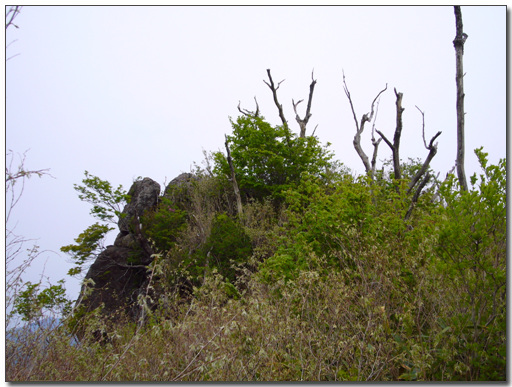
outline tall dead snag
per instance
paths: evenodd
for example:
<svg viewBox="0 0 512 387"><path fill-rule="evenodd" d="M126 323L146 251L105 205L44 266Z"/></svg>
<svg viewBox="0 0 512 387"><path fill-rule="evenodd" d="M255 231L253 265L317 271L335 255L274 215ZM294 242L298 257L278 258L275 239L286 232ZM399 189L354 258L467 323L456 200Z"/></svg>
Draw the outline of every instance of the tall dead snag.
<svg viewBox="0 0 512 387"><path fill-rule="evenodd" d="M463 190L467 191L468 190L464 166L464 154L465 150L464 139L464 96L463 79L464 75L463 70L463 64L464 44L468 36L468 35L463 32L462 16L460 6L454 6L456 25L456 36L453 42L456 55L456 76L457 98L456 104L457 114L457 156L456 161L457 169L457 173L460 185Z"/></svg>
<svg viewBox="0 0 512 387"><path fill-rule="evenodd" d="M288 125L284 115L283 108L281 104L279 102L277 96L277 91L280 85L284 80L280 81L277 85L277 88L275 85L271 76L270 69L267 69L267 73L269 78L269 83L264 80L263 80L266 85L271 89L273 96L274 102L278 110L282 123L284 127L288 127Z"/></svg>
<svg viewBox="0 0 512 387"><path fill-rule="evenodd" d="M358 121L353 104L350 93L347 86L344 73L343 74L343 78L344 90L350 104L356 127L356 133L354 137L353 144L364 165L367 174L370 174L373 181L375 171L375 167L378 147L380 142L380 138L377 142L373 136L373 130L372 133L372 145L374 146L374 150L371 165L368 158L361 146L361 136L364 130L365 122L371 122L375 113L374 107L376 102L382 93L387 90L387 86L377 94L371 105L371 109L370 113L364 114L361 118L360 122Z"/></svg>
<svg viewBox="0 0 512 387"><path fill-rule="evenodd" d="M225 137L225 146L227 153L227 160L230 168L231 174L231 178L235 195L237 204L237 212L240 218L243 214L243 211L240 193L236 179L235 174L234 168L228 143L228 138L226 134Z"/></svg>
<svg viewBox="0 0 512 387"><path fill-rule="evenodd" d="M317 81L315 80L312 71L312 82L310 85L310 89L306 113L303 119L301 119L297 112L297 107L299 103L303 102L303 100L299 100L296 104L292 98L292 104L296 115L296 119L299 125L300 129L300 137L305 139L306 133L306 127L309 120L312 114L310 113L313 94L315 85Z"/></svg>
<svg viewBox="0 0 512 387"><path fill-rule="evenodd" d="M387 145L391 148L393 157L394 173L394 179L401 179L401 172L399 151L401 134L403 126L402 119L402 115L404 110L405 110L402 106L403 93L397 92L395 87L394 91L396 96L396 127L393 140L393 144L388 140L383 133L378 130L377 129L377 133L383 138Z"/></svg>

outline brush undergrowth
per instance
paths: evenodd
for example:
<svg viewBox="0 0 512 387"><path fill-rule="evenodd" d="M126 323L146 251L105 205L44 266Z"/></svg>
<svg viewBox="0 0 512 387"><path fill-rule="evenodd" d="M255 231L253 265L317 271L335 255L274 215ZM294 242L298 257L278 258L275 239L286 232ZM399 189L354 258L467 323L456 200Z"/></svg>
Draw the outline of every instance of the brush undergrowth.
<svg viewBox="0 0 512 387"><path fill-rule="evenodd" d="M69 324L21 332L6 339L6 377L12 381L432 381L506 380L506 164L503 159L498 166L488 166L485 152L476 150L484 173L472 178L472 188L464 193L452 177L439 188L440 201L428 192L421 196L409 221L403 219L410 206L402 182L377 183L342 175L335 183L305 175L297 186L288 190L277 204L271 200L246 200L243 216L237 217L222 203L233 203L220 183L204 178L189 197L185 224L173 214L168 223L179 228L179 235L167 235L164 228L156 229L168 248L151 268L159 280L151 283L154 308L148 308L144 324L120 318L114 326L103 327L99 313L79 316L85 333L79 343L72 338ZM188 283L186 296L178 284Z"/></svg>

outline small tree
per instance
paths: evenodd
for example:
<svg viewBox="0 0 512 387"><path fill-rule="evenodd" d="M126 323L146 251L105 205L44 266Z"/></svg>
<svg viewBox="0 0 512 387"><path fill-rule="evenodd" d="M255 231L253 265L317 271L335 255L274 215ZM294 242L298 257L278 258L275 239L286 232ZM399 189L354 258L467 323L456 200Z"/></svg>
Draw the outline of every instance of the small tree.
<svg viewBox="0 0 512 387"><path fill-rule="evenodd" d="M107 224L116 224L116 218L121 218L123 205L131 198L126 193L120 184L115 190L109 182L92 175L85 171L85 177L82 181L84 185L79 185L75 184L74 188L79 194L80 199L93 205L90 214L104 223L96 223L90 226L75 239L76 244L72 244L61 247L61 251L70 255L76 266L68 271L68 275L77 275L83 272L83 265L96 257L104 248L103 241L108 232L114 229Z"/></svg>

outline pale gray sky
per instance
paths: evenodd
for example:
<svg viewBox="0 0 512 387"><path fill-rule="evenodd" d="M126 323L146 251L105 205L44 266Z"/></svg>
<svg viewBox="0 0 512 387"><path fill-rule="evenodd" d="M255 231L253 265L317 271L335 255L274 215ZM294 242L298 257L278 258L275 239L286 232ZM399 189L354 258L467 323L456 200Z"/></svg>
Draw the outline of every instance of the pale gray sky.
<svg viewBox="0 0 512 387"><path fill-rule="evenodd" d="M203 160L202 151L223 150L224 135L231 132L228 116L237 117L239 99L243 107L253 110L256 95L262 114L273 124L280 123L269 88L262 82L269 67L276 82L285 79L278 92L287 119L295 131L299 130L290 100L307 99L312 69L317 80L312 107L311 130L318 124L317 134L323 143L330 142L337 158L358 173L364 168L352 145L355 129L352 114L341 83L343 69L358 116L368 112L373 98L388 83L388 91L382 96L376 127L392 138L395 125L395 99L393 88L404 93L404 127L400 156L426 158L421 136L421 116L414 105L425 111L427 141L440 129L439 150L431 166L443 176L454 165L456 145L454 14L452 6L334 7L35 7L25 6L16 21L20 28L7 31L6 43L16 40L7 50L7 56L20 54L6 63L6 148L21 153L28 149L26 167L33 169L50 168L54 178L30 179L16 213L17 232L28 238L38 238L40 248L57 252L47 254L46 272L53 282L65 277L71 265L58 248L69 243L95 220L89 216L89 206L78 199L72 185L81 182L85 170L127 190L136 176L151 177L162 185ZM472 150L482 145L493 163L506 156L506 8L502 6L462 6L464 30L469 36L464 49L467 177L479 169ZM79 281L67 278L69 296L78 296ZM44 257L25 278L37 281ZM379 154L380 161L391 156L389 149L382 143ZM369 129L363 137L363 147L371 153ZM306 102L302 103L300 113L304 114Z"/></svg>

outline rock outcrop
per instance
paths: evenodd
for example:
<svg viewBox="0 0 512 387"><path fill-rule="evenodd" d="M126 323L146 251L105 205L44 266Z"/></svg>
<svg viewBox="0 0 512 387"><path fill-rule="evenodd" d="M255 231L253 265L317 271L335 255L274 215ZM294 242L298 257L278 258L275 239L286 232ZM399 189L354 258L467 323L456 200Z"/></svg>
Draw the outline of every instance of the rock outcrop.
<svg viewBox="0 0 512 387"><path fill-rule="evenodd" d="M146 282L148 274L145 265L150 264L151 252L140 232L140 218L145 212L155 207L158 203L160 191L160 185L148 177L133 183L128 193L131 197L130 202L124 208L118 223L119 233L113 245L108 246L97 258L90 268L85 278L87 280L92 280L92 289L86 292L83 288L80 302L86 311L91 311L103 305L102 313L111 318L116 318L120 312L133 318L137 318L137 297Z"/></svg>

